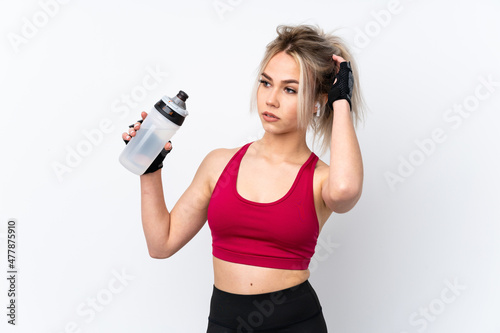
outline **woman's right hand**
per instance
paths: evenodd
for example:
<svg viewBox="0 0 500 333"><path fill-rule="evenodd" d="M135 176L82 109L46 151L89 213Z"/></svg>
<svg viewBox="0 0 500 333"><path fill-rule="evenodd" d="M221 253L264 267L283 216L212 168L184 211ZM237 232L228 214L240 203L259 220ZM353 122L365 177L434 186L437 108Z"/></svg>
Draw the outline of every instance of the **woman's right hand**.
<svg viewBox="0 0 500 333"><path fill-rule="evenodd" d="M123 132L122 134L122 138L125 142L127 145L131 138L136 135L141 126L141 123L144 121L148 114L147 113L143 111L141 114L142 120L137 121L136 123L129 126L128 134L127 132ZM172 146L171 142L167 142L164 147L165 150L171 150Z"/></svg>

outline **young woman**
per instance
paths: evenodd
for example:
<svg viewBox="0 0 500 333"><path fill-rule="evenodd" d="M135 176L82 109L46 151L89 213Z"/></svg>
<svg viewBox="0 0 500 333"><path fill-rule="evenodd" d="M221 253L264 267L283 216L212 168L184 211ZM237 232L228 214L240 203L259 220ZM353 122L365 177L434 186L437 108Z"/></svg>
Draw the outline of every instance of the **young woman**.
<svg viewBox="0 0 500 333"><path fill-rule="evenodd" d="M213 238L214 285L207 332L327 332L326 325L318 298L308 281L309 275L308 265L313 254L319 233L332 212L345 213L356 204L361 195L363 179L362 159L354 126L360 115L361 100L354 61L340 38L322 32L317 26L278 26L278 37L268 45L260 69L254 93L256 108L265 132L261 139L233 149L216 149L208 154L199 167L191 184L170 211L166 207L163 195L161 172L154 168L140 177L142 221L149 252L153 258L169 258L194 237L208 219ZM309 127L314 131L315 139L322 141L322 148L331 148L329 165L318 159L306 144L306 134ZM122 135L125 141L130 140L140 128L139 122ZM170 150L172 144L168 142L164 149ZM143 111L142 119L148 115Z"/></svg>

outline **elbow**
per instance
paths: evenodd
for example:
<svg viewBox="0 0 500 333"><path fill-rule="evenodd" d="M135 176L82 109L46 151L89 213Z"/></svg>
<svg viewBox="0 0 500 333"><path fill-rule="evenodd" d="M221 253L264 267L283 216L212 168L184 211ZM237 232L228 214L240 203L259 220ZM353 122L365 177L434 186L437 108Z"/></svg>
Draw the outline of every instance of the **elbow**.
<svg viewBox="0 0 500 333"><path fill-rule="evenodd" d="M325 201L326 205L334 212L340 214L346 213L352 209L360 199L362 191L362 185L342 184L330 190Z"/></svg>
<svg viewBox="0 0 500 333"><path fill-rule="evenodd" d="M148 252L150 257L154 259L166 259L171 257L174 253L173 253L170 251L158 249L148 248Z"/></svg>
<svg viewBox="0 0 500 333"><path fill-rule="evenodd" d="M170 255L161 254L159 253L155 253L149 252L150 257L154 259L166 259L170 257Z"/></svg>
<svg viewBox="0 0 500 333"><path fill-rule="evenodd" d="M150 257L154 259L166 259L171 257L171 255L162 253L149 252Z"/></svg>

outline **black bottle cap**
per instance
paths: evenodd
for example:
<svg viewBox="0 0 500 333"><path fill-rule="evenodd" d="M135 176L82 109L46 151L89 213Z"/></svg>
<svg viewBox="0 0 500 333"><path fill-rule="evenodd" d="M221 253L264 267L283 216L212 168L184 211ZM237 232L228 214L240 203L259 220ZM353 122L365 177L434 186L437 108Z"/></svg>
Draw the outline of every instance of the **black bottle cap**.
<svg viewBox="0 0 500 333"><path fill-rule="evenodd" d="M161 100L155 104L155 107L157 111L175 124L181 126L184 121L185 117L179 114L173 110L167 105L165 103L163 100Z"/></svg>
<svg viewBox="0 0 500 333"><path fill-rule="evenodd" d="M186 101L189 96L183 91L181 89L177 95L178 98L183 101L186 102Z"/></svg>

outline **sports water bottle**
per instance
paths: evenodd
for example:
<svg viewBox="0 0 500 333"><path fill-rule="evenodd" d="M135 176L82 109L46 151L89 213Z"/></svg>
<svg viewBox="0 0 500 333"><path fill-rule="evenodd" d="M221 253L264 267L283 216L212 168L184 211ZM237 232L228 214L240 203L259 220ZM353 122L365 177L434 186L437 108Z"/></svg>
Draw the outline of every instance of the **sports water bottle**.
<svg viewBox="0 0 500 333"><path fill-rule="evenodd" d="M148 168L160 153L166 144L181 126L185 118L188 114L185 102L189 96L182 90L173 98L165 96L158 102L154 106L141 125L140 130L137 131L135 136L129 142L121 154L119 158L120 163L127 169L137 175L142 175Z"/></svg>

